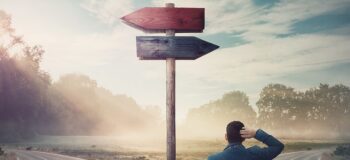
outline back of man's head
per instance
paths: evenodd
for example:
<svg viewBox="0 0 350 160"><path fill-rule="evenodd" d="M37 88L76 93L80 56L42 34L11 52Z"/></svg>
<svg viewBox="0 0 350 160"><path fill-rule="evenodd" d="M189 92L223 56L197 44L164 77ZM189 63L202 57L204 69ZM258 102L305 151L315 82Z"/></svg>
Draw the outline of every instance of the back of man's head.
<svg viewBox="0 0 350 160"><path fill-rule="evenodd" d="M227 125L226 130L227 139L229 143L242 143L245 139L246 138L242 138L240 134L240 130L244 127L244 124L242 122L238 121L233 121L231 122Z"/></svg>

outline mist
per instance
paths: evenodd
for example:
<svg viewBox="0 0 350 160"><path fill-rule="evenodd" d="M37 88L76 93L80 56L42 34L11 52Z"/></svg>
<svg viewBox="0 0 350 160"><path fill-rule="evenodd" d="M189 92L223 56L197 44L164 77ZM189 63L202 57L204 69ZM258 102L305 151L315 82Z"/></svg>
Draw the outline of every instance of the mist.
<svg viewBox="0 0 350 160"><path fill-rule="evenodd" d="M158 142L165 140L165 123L160 106L146 107L140 106L133 98L126 95L113 94L110 90L102 87L91 77L81 74L69 74L63 75L56 81L52 81L50 75L42 69L40 65L45 51L41 46L32 46L24 42L22 38L15 33L15 29L11 27L11 18L6 12L0 11L0 121L0 141L19 141L31 139L42 136L110 136L132 141L141 141L154 140ZM349 139L350 126L347 124L350 120L350 87L340 84L331 86L327 84L321 84L316 87L311 86L305 91L298 91L291 87L281 84L269 84L261 90L260 97L257 103L257 112L253 109L248 97L243 91L233 91L226 93L220 98L189 110L184 123L177 125L177 135L179 139L216 139L223 140L224 138L226 124L234 120L242 121L247 127L262 128L275 135L288 139Z"/></svg>

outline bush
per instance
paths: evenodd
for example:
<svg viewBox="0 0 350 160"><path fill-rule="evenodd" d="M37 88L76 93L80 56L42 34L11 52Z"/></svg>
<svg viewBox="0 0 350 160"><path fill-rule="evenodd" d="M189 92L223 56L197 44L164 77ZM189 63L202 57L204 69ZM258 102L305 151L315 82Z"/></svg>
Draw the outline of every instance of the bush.
<svg viewBox="0 0 350 160"><path fill-rule="evenodd" d="M4 152L0 146L0 156L4 155Z"/></svg>
<svg viewBox="0 0 350 160"><path fill-rule="evenodd" d="M342 156L350 156L350 145L341 145L343 146L338 146L334 152L335 155Z"/></svg>
<svg viewBox="0 0 350 160"><path fill-rule="evenodd" d="M33 147L31 146L30 146L25 149L29 151L33 149Z"/></svg>

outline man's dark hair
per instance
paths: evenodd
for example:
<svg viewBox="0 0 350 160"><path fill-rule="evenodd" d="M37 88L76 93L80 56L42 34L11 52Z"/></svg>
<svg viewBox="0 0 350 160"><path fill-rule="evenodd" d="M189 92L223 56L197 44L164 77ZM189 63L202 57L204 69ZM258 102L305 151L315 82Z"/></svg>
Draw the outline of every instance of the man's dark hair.
<svg viewBox="0 0 350 160"><path fill-rule="evenodd" d="M240 130L244 127L244 124L242 122L238 121L233 121L229 123L226 128L227 139L229 143L242 143L245 139L246 138L242 138L240 134Z"/></svg>

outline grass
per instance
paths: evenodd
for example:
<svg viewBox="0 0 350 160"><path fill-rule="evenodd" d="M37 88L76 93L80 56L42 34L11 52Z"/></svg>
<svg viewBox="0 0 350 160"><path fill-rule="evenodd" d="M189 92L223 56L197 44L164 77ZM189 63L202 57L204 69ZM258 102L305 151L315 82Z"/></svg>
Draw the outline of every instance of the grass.
<svg viewBox="0 0 350 160"><path fill-rule="evenodd" d="M0 155L0 160L16 160L16 155L12 153L7 153Z"/></svg>
<svg viewBox="0 0 350 160"><path fill-rule="evenodd" d="M155 142L130 143L131 145L126 142L116 141L110 140L110 145L105 142L101 143L93 143L93 141L86 143L78 143L78 140L71 143L66 143L60 139L50 142L50 140L33 142L18 143L8 144L4 144L6 147L24 149L29 146L32 146L34 150L57 153L81 158L89 160L110 160L114 159L129 160L165 160L165 155L164 148L165 142L162 140ZM177 160L194 160L205 159L211 154L222 151L226 145L225 141L221 140L177 140ZM285 148L284 153L289 152L320 149L325 148L334 148L339 145L346 144L345 142L329 141L306 141L284 140ZM244 142L245 147L249 147L255 145L264 146L262 143L253 140Z"/></svg>

